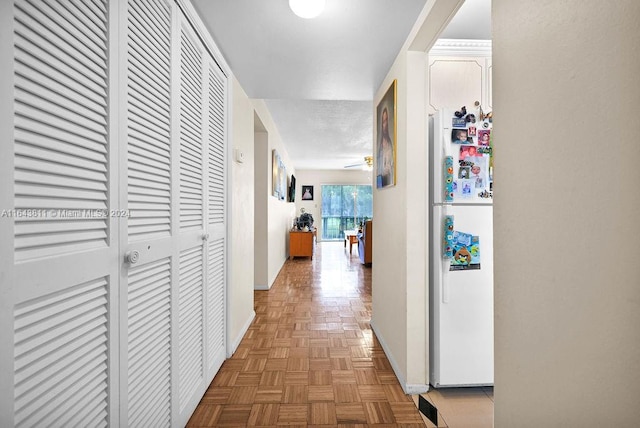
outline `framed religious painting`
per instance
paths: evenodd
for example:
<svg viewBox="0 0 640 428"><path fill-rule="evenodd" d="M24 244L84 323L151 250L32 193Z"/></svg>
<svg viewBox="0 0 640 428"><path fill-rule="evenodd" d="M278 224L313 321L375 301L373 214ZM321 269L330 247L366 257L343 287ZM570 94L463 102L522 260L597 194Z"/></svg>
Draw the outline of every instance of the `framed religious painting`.
<svg viewBox="0 0 640 428"><path fill-rule="evenodd" d="M379 189L396 185L397 169L396 157L397 151L397 81L395 79L378 104L376 110L376 188Z"/></svg>

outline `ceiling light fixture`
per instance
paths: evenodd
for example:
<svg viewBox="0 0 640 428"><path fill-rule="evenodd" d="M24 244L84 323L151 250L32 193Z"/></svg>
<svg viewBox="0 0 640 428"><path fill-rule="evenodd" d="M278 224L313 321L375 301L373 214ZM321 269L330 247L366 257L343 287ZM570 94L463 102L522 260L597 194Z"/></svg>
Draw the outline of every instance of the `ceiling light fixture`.
<svg viewBox="0 0 640 428"><path fill-rule="evenodd" d="M325 7L326 0L289 0L289 5L292 11L298 16L302 18L309 19L315 18L321 14Z"/></svg>
<svg viewBox="0 0 640 428"><path fill-rule="evenodd" d="M363 170L368 171L372 171L373 159L373 157L371 156L366 156L364 157L365 163L363 166Z"/></svg>

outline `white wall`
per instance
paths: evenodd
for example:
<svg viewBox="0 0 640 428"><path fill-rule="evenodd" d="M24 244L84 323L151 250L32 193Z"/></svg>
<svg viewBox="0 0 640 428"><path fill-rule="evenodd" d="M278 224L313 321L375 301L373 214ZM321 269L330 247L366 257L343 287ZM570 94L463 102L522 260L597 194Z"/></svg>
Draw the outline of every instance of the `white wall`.
<svg viewBox="0 0 640 428"><path fill-rule="evenodd" d="M529 1L493 0L494 142L496 148L495 195L495 427L565 427L640 426L640 280L638 275L640 191L640 143L636 119L640 98L640 53L638 49L640 4L637 0L622 0L613 4L598 1L569 0L539 3Z"/></svg>
<svg viewBox="0 0 640 428"><path fill-rule="evenodd" d="M231 170L230 224L231 228L229 239L230 257L230 276L228 286L228 354L230 355L237 347L255 314L253 308L254 254L254 144L253 123L254 117L252 104L236 79L231 77L231 116L230 137L231 151L240 150L244 153L244 163L238 163L232 158L229 163Z"/></svg>
<svg viewBox="0 0 640 428"><path fill-rule="evenodd" d="M255 112L266 129L268 141L268 162L266 182L268 194L267 203L264 209L268 220L267 251L268 256L267 271L267 287L271 287L288 256L288 233L292 225L295 214L295 204L279 200L271 195L272 181L271 153L274 148L278 151L286 168L288 176L296 173L281 138L267 107L263 100L252 100ZM261 206L256 209L260 211Z"/></svg>
<svg viewBox="0 0 640 428"><path fill-rule="evenodd" d="M322 204L321 185L337 184L346 185L356 184L365 185L372 185L372 172L355 169L352 170L297 170L295 174L296 178L296 192L295 199L296 211L295 209L296 216L300 216L300 209L304 207L306 212L311 213L314 219L314 226L318 229L317 234L318 241L321 241L322 233L322 225L321 216ZM302 200L301 191L303 185L314 185L314 200L310 201Z"/></svg>

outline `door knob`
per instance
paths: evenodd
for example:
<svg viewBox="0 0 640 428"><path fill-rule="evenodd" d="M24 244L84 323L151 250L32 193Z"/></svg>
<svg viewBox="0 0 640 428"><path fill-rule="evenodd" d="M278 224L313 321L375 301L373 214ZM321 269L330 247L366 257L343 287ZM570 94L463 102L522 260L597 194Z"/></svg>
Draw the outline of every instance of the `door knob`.
<svg viewBox="0 0 640 428"><path fill-rule="evenodd" d="M208 233L204 233L202 236L202 240L205 241L207 241L208 240L210 235Z"/></svg>
<svg viewBox="0 0 640 428"><path fill-rule="evenodd" d="M134 264L138 262L140 255L138 251L130 251L125 254L125 261L130 264Z"/></svg>

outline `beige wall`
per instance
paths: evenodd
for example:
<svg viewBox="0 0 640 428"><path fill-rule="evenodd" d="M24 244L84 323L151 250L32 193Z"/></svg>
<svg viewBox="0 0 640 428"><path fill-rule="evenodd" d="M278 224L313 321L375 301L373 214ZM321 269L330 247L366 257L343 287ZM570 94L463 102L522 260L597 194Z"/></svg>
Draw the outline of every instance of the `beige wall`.
<svg viewBox="0 0 640 428"><path fill-rule="evenodd" d="M640 281L637 270L640 202L640 145L636 117L640 100L640 53L638 49L640 1L624 0L613 3L589 0L536 3L531 1L493 0L493 28L495 183L495 427L569 427L638 426L640 422Z"/></svg>
<svg viewBox="0 0 640 428"><path fill-rule="evenodd" d="M229 355L235 350L255 314L253 304L254 258L253 246L254 240L254 146L253 123L254 117L252 104L236 79L231 77L231 110L230 139L232 158L229 163L230 169L231 188L230 197L231 204L230 222L231 226L229 240L230 258L230 273L228 285L228 331ZM243 163L237 163L233 158L233 153L236 149L240 150L245 154Z"/></svg>
<svg viewBox="0 0 640 428"><path fill-rule="evenodd" d="M322 208L321 185L326 184L339 184L346 185L355 184L372 185L372 172L354 169L355 170L297 170L295 174L296 178L295 215L299 217L301 208L305 208L306 212L311 213L314 219L314 226L318 229L317 234L317 240L321 242L322 232L321 212ZM303 185L314 185L314 201L303 201L301 197L301 190Z"/></svg>
<svg viewBox="0 0 640 428"><path fill-rule="evenodd" d="M254 275L254 285L255 289L268 289L268 284L268 215L267 208L268 200L271 196L271 189L268 182L265 178L271 169L270 155L268 144L268 135L259 118L254 112L255 121L257 125L254 128L254 162L255 172L254 176L255 188L255 203L254 208L255 212L254 221L254 258L255 262Z"/></svg>
<svg viewBox="0 0 640 428"><path fill-rule="evenodd" d="M428 214L428 167L428 159L426 97L426 75L427 57L426 53L408 51L407 56L407 89L406 93L407 113L406 125L407 129L406 146L406 221L405 225L406 247L407 313L407 382L411 390L420 389L428 384L428 322L429 318L427 298L428 294Z"/></svg>
<svg viewBox="0 0 640 428"><path fill-rule="evenodd" d="M373 301L372 327L382 344L406 393L425 392L428 388L428 318L428 204L427 97L426 88L427 74L427 53L436 40L438 35L461 5L464 0L427 0L393 65L374 97L374 118L376 106L394 79L398 80L397 108L398 112L397 151L397 186L374 191L374 216L375 220L372 273ZM374 151L376 138L374 129Z"/></svg>
<svg viewBox="0 0 640 428"><path fill-rule="evenodd" d="M397 111L397 157L396 161L397 181L396 186L379 189L374 189L374 212L375 226L373 230L372 267L372 326L377 337L382 343L386 353L403 387L407 384L407 291L405 254L407 238L406 233L406 200L407 196L406 169L406 109L404 105L406 98L406 54L400 54L374 98L374 128L378 122L375 108L394 80L398 78ZM374 130L374 162L377 158L377 130Z"/></svg>
<svg viewBox="0 0 640 428"><path fill-rule="evenodd" d="M267 160L268 164L266 178L268 196L265 207L256 207L256 213L264 208L267 219L267 287L270 288L288 256L288 233L292 225L295 214L295 204L279 200L271 196L272 182L271 152L275 148L280 155L286 168L288 176L295 173L292 163L267 107L263 100L251 100L256 114L265 128L267 135L267 143L268 147ZM264 284L255 284L261 288Z"/></svg>
<svg viewBox="0 0 640 428"><path fill-rule="evenodd" d="M425 78L426 54L404 50L398 57L374 98L374 107L378 103L393 81L397 78L397 186L374 190L374 215L375 221L372 271L373 303L372 325L376 334L381 341L398 377L406 392L416 393L426 391L428 382L427 375L428 358L427 345L428 318L426 261L427 257L427 181L425 91Z"/></svg>

